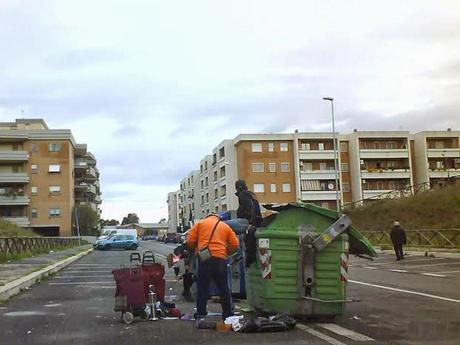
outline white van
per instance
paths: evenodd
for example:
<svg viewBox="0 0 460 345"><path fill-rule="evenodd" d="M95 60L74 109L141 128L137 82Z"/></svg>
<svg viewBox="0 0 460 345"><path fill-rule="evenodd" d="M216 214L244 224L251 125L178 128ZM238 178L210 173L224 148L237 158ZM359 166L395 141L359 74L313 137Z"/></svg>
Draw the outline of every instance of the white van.
<svg viewBox="0 0 460 345"><path fill-rule="evenodd" d="M137 231L134 229L124 229L111 228L107 229L104 229L101 236L97 238L99 240L105 239L113 235L134 235L137 239Z"/></svg>

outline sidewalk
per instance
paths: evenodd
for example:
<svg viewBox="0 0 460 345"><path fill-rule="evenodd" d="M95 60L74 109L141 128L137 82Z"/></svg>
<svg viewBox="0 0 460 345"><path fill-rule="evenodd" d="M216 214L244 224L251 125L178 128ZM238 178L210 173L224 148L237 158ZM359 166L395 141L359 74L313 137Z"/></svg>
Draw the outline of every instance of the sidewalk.
<svg viewBox="0 0 460 345"><path fill-rule="evenodd" d="M33 284L43 276L47 275L51 272L55 272L74 261L80 257L90 252L93 245L90 244L40 255L32 257L0 264L0 300L5 300L18 292L22 289L27 287Z"/></svg>
<svg viewBox="0 0 460 345"><path fill-rule="evenodd" d="M460 253L458 252L447 251L442 249L431 248L429 249L410 247L406 248L408 249L404 248L404 253L409 254L415 256L428 256L442 258L460 259ZM394 250L390 250L384 249L386 250L377 250L378 255L379 254L386 254L384 253L394 254Z"/></svg>

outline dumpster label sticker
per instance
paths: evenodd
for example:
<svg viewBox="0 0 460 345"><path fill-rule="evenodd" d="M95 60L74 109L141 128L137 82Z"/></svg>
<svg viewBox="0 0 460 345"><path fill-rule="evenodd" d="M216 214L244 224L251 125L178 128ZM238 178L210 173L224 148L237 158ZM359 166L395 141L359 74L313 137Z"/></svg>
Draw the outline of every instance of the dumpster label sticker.
<svg viewBox="0 0 460 345"><path fill-rule="evenodd" d="M329 242L331 239L329 235L328 234L324 234L323 236L323 240L326 242Z"/></svg>
<svg viewBox="0 0 460 345"><path fill-rule="evenodd" d="M269 245L270 241L269 239L259 239L259 248L264 249L269 249Z"/></svg>
<svg viewBox="0 0 460 345"><path fill-rule="evenodd" d="M272 278L271 269L271 258L272 260L271 250L259 247L259 258L262 271L262 278L265 279L270 279Z"/></svg>

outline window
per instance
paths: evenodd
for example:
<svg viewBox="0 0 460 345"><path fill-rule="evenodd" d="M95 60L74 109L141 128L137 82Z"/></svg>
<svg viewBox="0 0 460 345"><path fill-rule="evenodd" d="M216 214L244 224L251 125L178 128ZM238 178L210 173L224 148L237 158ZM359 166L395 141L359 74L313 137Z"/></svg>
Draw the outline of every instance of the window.
<svg viewBox="0 0 460 345"><path fill-rule="evenodd" d="M270 152L274 152L274 143L268 143L268 151Z"/></svg>
<svg viewBox="0 0 460 345"><path fill-rule="evenodd" d="M380 149L380 143L378 142L374 142L374 149Z"/></svg>
<svg viewBox="0 0 460 345"><path fill-rule="evenodd" d="M50 152L59 152L61 148L61 145L58 143L50 143L48 146L49 153Z"/></svg>
<svg viewBox="0 0 460 345"><path fill-rule="evenodd" d="M394 142L387 142L386 144L386 148L389 149L396 149L396 143Z"/></svg>
<svg viewBox="0 0 460 345"><path fill-rule="evenodd" d="M381 182L377 182L377 190L383 190L383 183Z"/></svg>
<svg viewBox="0 0 460 345"><path fill-rule="evenodd" d="M205 188L204 187L204 182L205 181L201 180L201 189Z"/></svg>
<svg viewBox="0 0 460 345"><path fill-rule="evenodd" d="M226 176L226 173L225 166L222 166L220 169L220 176L221 178Z"/></svg>
<svg viewBox="0 0 460 345"><path fill-rule="evenodd" d="M281 162L280 167L281 172L290 172L290 166L289 162Z"/></svg>
<svg viewBox="0 0 460 345"><path fill-rule="evenodd" d="M221 186L220 190L220 194L222 197L226 196L226 185L222 185L224 186Z"/></svg>
<svg viewBox="0 0 460 345"><path fill-rule="evenodd" d="M37 144L32 144L31 147L31 152L33 153L38 152L38 148Z"/></svg>
<svg viewBox="0 0 460 345"><path fill-rule="evenodd" d="M60 165L56 164L52 164L50 165L49 166L49 172L52 173L58 173L62 170L61 169Z"/></svg>
<svg viewBox="0 0 460 345"><path fill-rule="evenodd" d="M252 143L252 152L262 152L262 144L260 143Z"/></svg>
<svg viewBox="0 0 460 345"><path fill-rule="evenodd" d="M204 204L204 195L201 195L201 204Z"/></svg>
<svg viewBox="0 0 460 345"><path fill-rule="evenodd" d="M280 151L283 152L287 152L288 150L288 143L280 143Z"/></svg>
<svg viewBox="0 0 460 345"><path fill-rule="evenodd" d="M254 172L259 173L264 172L264 163L252 163L252 172Z"/></svg>
<svg viewBox="0 0 460 345"><path fill-rule="evenodd" d="M270 184L270 189L271 193L276 193L277 190L276 185L277 184Z"/></svg>
<svg viewBox="0 0 460 345"><path fill-rule="evenodd" d="M218 179L218 175L217 171L214 171L214 181L217 181Z"/></svg>
<svg viewBox="0 0 460 345"><path fill-rule="evenodd" d="M343 152L348 152L348 146L346 142L340 142L340 151Z"/></svg>
<svg viewBox="0 0 460 345"><path fill-rule="evenodd" d="M347 182L343 182L342 185L342 190L343 192L347 192L351 191L349 189L349 183Z"/></svg>
<svg viewBox="0 0 460 345"><path fill-rule="evenodd" d="M32 208L31 211L31 217L33 218L37 218L38 214L37 210L36 208Z"/></svg>
<svg viewBox="0 0 460 345"><path fill-rule="evenodd" d="M302 151L306 151L311 150L311 146L310 143L302 143L301 145L301 149Z"/></svg>
<svg viewBox="0 0 460 345"><path fill-rule="evenodd" d="M348 163L341 163L341 170L342 172L346 172L350 171L347 169L349 168Z"/></svg>
<svg viewBox="0 0 460 345"><path fill-rule="evenodd" d="M215 153L214 152L213 157L212 165L215 165L217 161L217 154Z"/></svg>
<svg viewBox="0 0 460 345"><path fill-rule="evenodd" d="M214 192L214 198L217 199L218 199L218 189L215 189Z"/></svg>
<svg viewBox="0 0 460 345"><path fill-rule="evenodd" d="M254 188L253 189L254 193L264 193L264 184L254 184Z"/></svg>
<svg viewBox="0 0 460 345"><path fill-rule="evenodd" d="M222 210L223 212L227 211L227 205L225 204L222 205Z"/></svg>
<svg viewBox="0 0 460 345"><path fill-rule="evenodd" d="M269 172L271 173L275 173L276 171L276 163L272 162L270 162L269 165Z"/></svg>
<svg viewBox="0 0 460 345"><path fill-rule="evenodd" d="M291 192L291 188L290 183L283 183L282 186L282 191L286 193L287 193Z"/></svg>
<svg viewBox="0 0 460 345"><path fill-rule="evenodd" d="M389 189L391 190L395 190L397 189L395 181L390 181L389 184Z"/></svg>
<svg viewBox="0 0 460 345"><path fill-rule="evenodd" d="M319 144L318 142L318 150L324 150L324 143L320 142Z"/></svg>
<svg viewBox="0 0 460 345"><path fill-rule="evenodd" d="M207 187L209 182L208 179L208 177L205 177L205 186Z"/></svg>
<svg viewBox="0 0 460 345"><path fill-rule="evenodd" d="M222 146L219 150L219 157L220 159L225 157L225 148L223 147Z"/></svg>
<svg viewBox="0 0 460 345"><path fill-rule="evenodd" d="M36 195L38 193L38 189L37 186L32 186L31 189L31 193L32 195Z"/></svg>
<svg viewBox="0 0 460 345"><path fill-rule="evenodd" d="M209 193L206 193L206 199L205 197L206 202L209 202Z"/></svg>
<svg viewBox="0 0 460 345"><path fill-rule="evenodd" d="M327 168L327 163L323 162L321 162L320 165L320 170L326 170Z"/></svg>
<svg viewBox="0 0 460 345"><path fill-rule="evenodd" d="M49 211L49 216L52 217L58 217L62 214L61 213L59 208L51 208Z"/></svg>
<svg viewBox="0 0 460 345"><path fill-rule="evenodd" d="M61 187L59 186L49 186L49 192L52 193L60 193L61 191Z"/></svg>

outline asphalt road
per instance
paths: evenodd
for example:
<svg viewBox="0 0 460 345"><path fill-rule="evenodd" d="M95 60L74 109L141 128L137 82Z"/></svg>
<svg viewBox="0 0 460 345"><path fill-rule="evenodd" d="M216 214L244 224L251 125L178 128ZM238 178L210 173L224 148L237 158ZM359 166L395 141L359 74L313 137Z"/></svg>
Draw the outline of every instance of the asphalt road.
<svg viewBox="0 0 460 345"><path fill-rule="evenodd" d="M120 314L113 312L114 285L111 270L122 265L129 265L129 251L96 251L62 270L59 274L21 294L0 307L0 344L151 344L287 344L330 344L334 345L353 344L460 344L460 259L429 258L417 256L407 257L405 261L396 262L392 255L383 255L373 262L357 258L351 260L348 296L357 301L348 304L345 315L336 318L333 323L303 322L295 330L282 333L256 334L218 333L214 331L194 329L194 322L175 320L163 320L156 322L136 322L128 326L120 322ZM165 257L175 246L148 241L141 244L140 251L150 249L156 252L158 260L165 262ZM167 294L180 294L181 283L177 282L172 272L167 271ZM185 313L193 312L193 303L178 302L178 307ZM210 309L219 312L220 306L210 302Z"/></svg>

